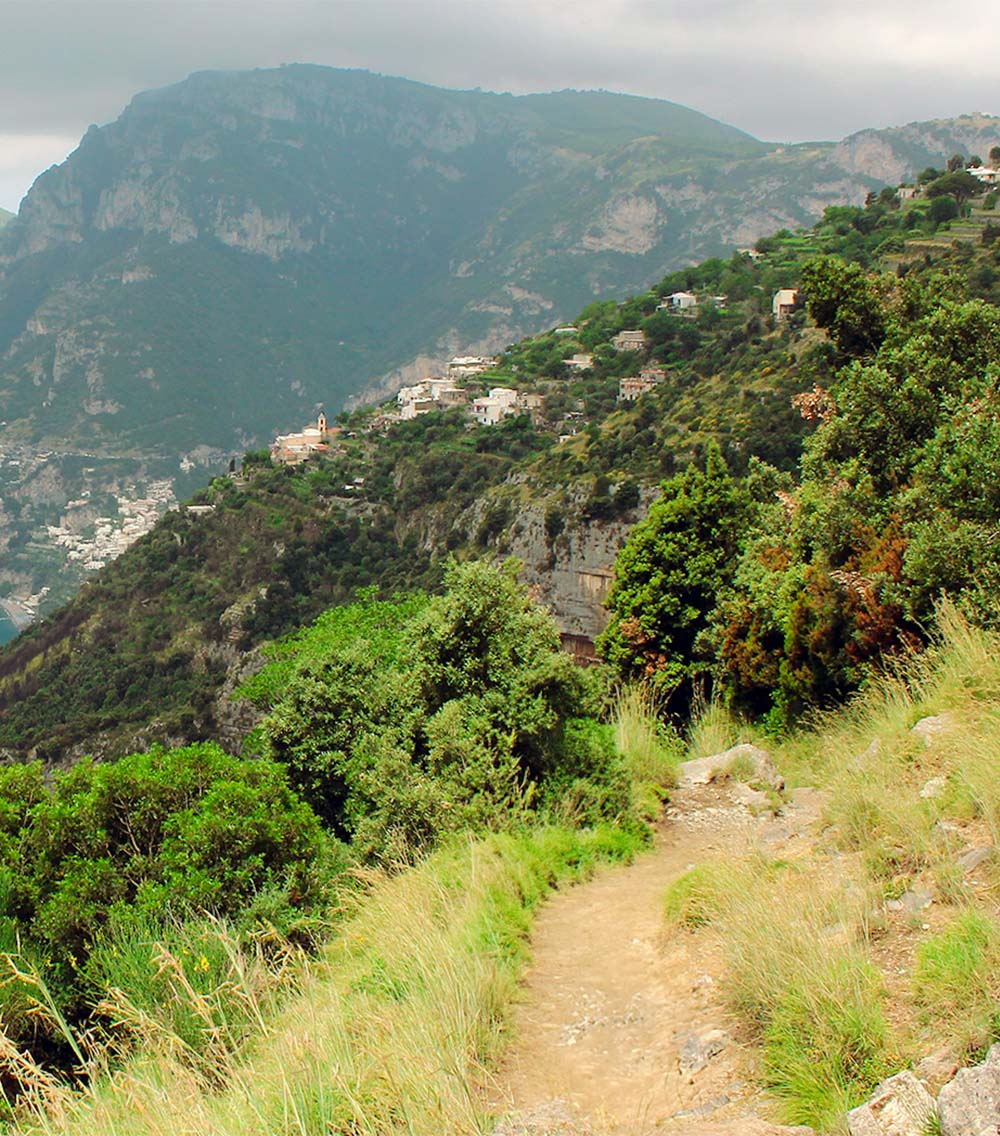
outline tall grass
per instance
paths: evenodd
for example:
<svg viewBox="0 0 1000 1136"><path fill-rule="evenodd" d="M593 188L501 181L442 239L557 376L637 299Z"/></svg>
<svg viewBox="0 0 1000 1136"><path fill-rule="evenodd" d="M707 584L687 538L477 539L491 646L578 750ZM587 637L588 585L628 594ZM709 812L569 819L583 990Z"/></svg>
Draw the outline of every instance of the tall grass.
<svg viewBox="0 0 1000 1136"><path fill-rule="evenodd" d="M663 722L663 708L655 692L649 685L640 683L623 688L616 698L614 710L615 741L618 750L623 755L630 778L640 793L645 787L654 790L669 789L676 784L676 766L684 757L684 746L678 735Z"/></svg>
<svg viewBox="0 0 1000 1136"><path fill-rule="evenodd" d="M295 992L297 977L304 970L304 954L277 937L237 938L222 921L208 920L158 924L137 916L116 925L95 947L89 963L106 992L96 1011L110 1023L104 1045L116 1058L132 1052L159 1053L201 1074L207 1086L223 1084L230 1064L243 1047L267 1028L267 1022Z"/></svg>
<svg viewBox="0 0 1000 1136"><path fill-rule="evenodd" d="M746 723L736 716L725 706L714 698L708 701L702 697L695 700L687 730L687 756L694 759L720 753L738 744L752 740L752 733Z"/></svg>
<svg viewBox="0 0 1000 1136"><path fill-rule="evenodd" d="M760 1032L767 1083L781 1103L786 1121L829 1128L892 1069L891 1043L884 1013L885 993L880 976L867 957L866 948L871 909L866 893L828 881L814 873L789 870L778 879L764 877L732 893L725 914L726 949L729 959L729 995L737 1011Z"/></svg>
<svg viewBox="0 0 1000 1136"><path fill-rule="evenodd" d="M880 977L865 954L872 909L871 899L863 889L816 872L755 857L741 862L730 858L697 866L671 885L665 903L667 918L688 929L712 923L721 937L728 963L725 987L730 1004L761 1047L765 1082L779 1101L786 1122L831 1128L892 1069L892 1046L884 1011L885 994Z"/></svg>
<svg viewBox="0 0 1000 1136"><path fill-rule="evenodd" d="M970 626L952 606L941 607L935 641L925 654L910 658L893 673L877 677L844 710L824 716L782 746L776 758L790 780L825 786L831 797L827 818L834 823L844 847L862 853L872 877L889 887L898 888L925 871L941 883L941 899L962 899L962 891L953 869L955 851L938 821L976 819L984 822L994 843L1000 838L1000 779L996 775L996 753L1000 743L1000 637L994 632ZM929 746L912 729L921 718L943 716L945 724ZM935 778L942 778L943 790L921 797L922 789Z"/></svg>
<svg viewBox="0 0 1000 1136"><path fill-rule="evenodd" d="M991 891L977 893L965 881L956 857L966 845L1000 838L1000 784L995 757L1000 750L1000 635L970 625L951 607L943 606L932 648L871 681L858 697L838 712L821 715L778 748L775 759L789 781L820 786L828 791L828 839L854 855L830 862L819 849L810 867L786 870L779 881L745 864L743 882L734 887L732 862L679 886L672 901L679 921L700 922L707 910L729 956L728 988L732 1006L758 1037L765 1077L789 1121L830 1128L884 1075L895 1071L930 1045L954 1044L970 1052L1000 1036L1000 926L982 901L1000 886L989 860L976 873ZM961 904L960 914L939 933L925 934L928 928L901 922L895 934L920 934L909 991L893 972L895 1036L887 1026L885 989L869 930L889 930L882 901L915 886L929 889L939 903ZM912 730L920 718L942 716L942 727L928 742ZM835 882L846 870L856 877L845 886Z"/></svg>
<svg viewBox="0 0 1000 1136"><path fill-rule="evenodd" d="M524 946L530 911L555 881L585 872L598 861L631 854L640 838L608 829L585 832L551 828L522 836L504 835L460 843L397 877L376 877L322 960L297 972L298 989L274 1017L264 1017L255 1041L229 1054L210 1084L191 1053L183 1031L162 1018L152 1025L130 1019L129 1029L147 1028L161 1043L143 1047L124 1067L77 1092L42 1084L24 1100L18 1133L34 1136L324 1136L339 1132L359 1136L396 1132L440 1136L489 1130L472 1089L483 1063L498 1047ZM163 959L178 983L183 967ZM205 1026L214 1009L209 997Z"/></svg>
<svg viewBox="0 0 1000 1136"><path fill-rule="evenodd" d="M922 1024L933 1041L946 1033L967 1054L984 1050L997 1035L1000 1023L1000 924L983 912L968 908L939 933L928 938L919 946L914 974L914 989Z"/></svg>

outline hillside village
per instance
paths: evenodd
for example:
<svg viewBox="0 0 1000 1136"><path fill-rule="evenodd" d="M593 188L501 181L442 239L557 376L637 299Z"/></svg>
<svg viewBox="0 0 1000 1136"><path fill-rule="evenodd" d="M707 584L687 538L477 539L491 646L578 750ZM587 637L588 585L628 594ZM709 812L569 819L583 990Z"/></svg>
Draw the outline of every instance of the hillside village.
<svg viewBox="0 0 1000 1136"><path fill-rule="evenodd" d="M401 387L396 394L394 411L383 408L369 421L370 430L384 430L399 422L409 421L426 414L464 408L469 424L492 428L510 416L527 415L539 426L547 425L545 395L535 391L500 385L474 390L485 385L484 378L501 365L500 358L468 355L454 357L447 363L445 376L431 375L414 384ZM268 448L272 461L283 464L296 464L312 456L329 453L343 427L331 424L322 410L316 420L297 432L278 435ZM726 310L727 295L675 290L655 305L655 312L690 318L705 310ZM632 403L664 382L668 371L654 362L638 362L635 372L619 377L617 397L620 403ZM610 346L616 353L631 353L640 361L651 347L649 336L640 328L623 329L609 339ZM789 318L803 306L799 290L794 288L780 288L772 295L771 312L776 322ZM593 352L578 352L560 360L569 373L588 374L594 366ZM580 412L568 411L557 424L561 442L576 434ZM565 325L552 329L552 337L576 337L579 333L577 326Z"/></svg>

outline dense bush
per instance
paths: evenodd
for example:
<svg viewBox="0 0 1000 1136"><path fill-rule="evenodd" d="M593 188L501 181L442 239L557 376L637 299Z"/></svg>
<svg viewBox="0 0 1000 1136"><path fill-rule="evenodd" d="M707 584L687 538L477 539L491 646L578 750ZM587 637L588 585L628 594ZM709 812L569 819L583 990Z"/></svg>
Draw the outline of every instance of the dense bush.
<svg viewBox="0 0 1000 1136"><path fill-rule="evenodd" d="M259 740L266 755L287 765L293 783L334 831L354 844L361 853L385 860L407 858L432 844L443 832L507 824L521 810L542 805L589 822L604 814L625 815L630 811L624 771L607 736L575 721L585 710L584 676L561 649L555 626L516 582L513 566L501 571L482 561L449 567L444 594L429 600L379 604L371 599L338 612L334 631L323 621L288 649L298 656L290 672L287 653L246 686L246 694L269 709Z"/></svg>
<svg viewBox="0 0 1000 1136"><path fill-rule="evenodd" d="M185 921L210 916L249 931L262 920L288 935L308 933L308 921L323 912L347 857L321 828L317 817L290 786L284 767L272 762L239 760L209 744L168 751L155 750L101 766L86 761L55 775L48 787L40 764L7 767L0 771L0 941L10 956L0 988L0 1005L6 1030L17 1040L52 1046L61 1041L58 1017L76 1027L87 1018L107 982L107 971L121 944L140 935L176 937ZM43 988L54 1012L40 1016L29 1013ZM12 982L17 970L27 977Z"/></svg>
<svg viewBox="0 0 1000 1136"><path fill-rule="evenodd" d="M828 383L797 394L794 405L815 426L805 446L797 484L774 469L751 461L744 489L726 481L717 456L702 474L697 466L663 484L663 494L620 554L609 602L613 617L600 645L606 657L625 675L644 673L671 687L700 673L742 709L784 726L807 708L840 700L859 684L869 666L919 645L940 599L949 594L968 617L996 626L1000 565L994 533L1000 518L1000 452L997 447L996 361L1000 354L1000 311L984 298L969 298L969 275L909 272L901 278L872 274L831 257L813 259L803 267L802 284L812 316L831 334L839 360Z"/></svg>

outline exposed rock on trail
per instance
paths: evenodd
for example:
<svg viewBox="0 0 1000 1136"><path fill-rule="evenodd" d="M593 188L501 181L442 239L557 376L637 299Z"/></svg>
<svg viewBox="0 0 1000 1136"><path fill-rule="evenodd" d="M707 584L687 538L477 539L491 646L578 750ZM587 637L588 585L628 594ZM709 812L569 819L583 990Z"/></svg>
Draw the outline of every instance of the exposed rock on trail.
<svg viewBox="0 0 1000 1136"><path fill-rule="evenodd" d="M654 849L628 866L605 870L589 882L557 895L539 915L533 936L534 963L527 977L523 1000L513 1013L513 1044L501 1066L489 1100L495 1114L501 1117L494 1136L634 1136L682 1132L687 1136L766 1136L811 1130L783 1128L757 1116L750 1055L740 1043L738 1026L728 1015L718 986L723 962L717 950L664 931L661 900L668 884L695 862L721 850L739 853L762 841L784 843L805 834L818 817L816 803L808 793L788 807L779 824L767 812L757 816L731 790L737 783L691 785L678 793L658 833Z"/></svg>

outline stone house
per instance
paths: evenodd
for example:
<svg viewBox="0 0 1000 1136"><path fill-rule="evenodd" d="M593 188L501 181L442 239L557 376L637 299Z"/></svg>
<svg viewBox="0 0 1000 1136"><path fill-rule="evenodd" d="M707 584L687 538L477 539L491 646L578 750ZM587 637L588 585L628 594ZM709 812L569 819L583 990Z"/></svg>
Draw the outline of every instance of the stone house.
<svg viewBox="0 0 1000 1136"><path fill-rule="evenodd" d="M576 354L561 361L572 370L580 371L590 369L593 363L593 358L591 354Z"/></svg>
<svg viewBox="0 0 1000 1136"><path fill-rule="evenodd" d="M667 373L660 367L651 366L643 369L639 376L624 377L620 380L618 397L620 401L634 401L663 382Z"/></svg>

